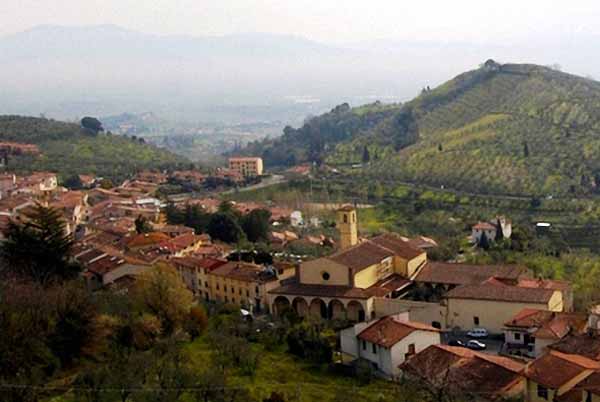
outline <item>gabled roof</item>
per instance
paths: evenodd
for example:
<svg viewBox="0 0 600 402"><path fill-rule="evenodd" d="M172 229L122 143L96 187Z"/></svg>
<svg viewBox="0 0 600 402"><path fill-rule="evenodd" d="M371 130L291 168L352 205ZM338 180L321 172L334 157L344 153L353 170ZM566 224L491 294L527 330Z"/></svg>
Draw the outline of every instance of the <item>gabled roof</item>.
<svg viewBox="0 0 600 402"><path fill-rule="evenodd" d="M393 256L395 252L369 241L365 241L347 249L338 252L326 258L337 263L345 266L351 269L355 273L379 263L385 259Z"/></svg>
<svg viewBox="0 0 600 402"><path fill-rule="evenodd" d="M442 345L432 345L414 356L400 366L401 370L420 379L433 387L443 387L450 392L462 395L471 393L487 399L495 399L510 391L522 381L521 371L525 365L509 358L477 352L465 348Z"/></svg>
<svg viewBox="0 0 600 402"><path fill-rule="evenodd" d="M418 274L415 279L416 282L435 283L453 285L478 284L492 277L504 279L512 279L516 280L520 277L527 274L527 268L515 265L476 265L449 263L429 261Z"/></svg>
<svg viewBox="0 0 600 402"><path fill-rule="evenodd" d="M478 230L494 230L498 229L492 224L488 222L478 222L477 224L473 226L473 229Z"/></svg>
<svg viewBox="0 0 600 402"><path fill-rule="evenodd" d="M508 286L486 283L488 284L470 285L463 285L449 291L444 298L453 299L465 299L484 300L510 302L545 304L549 302L555 292L554 290L542 289L534 289L522 288L515 286Z"/></svg>
<svg viewBox="0 0 600 402"><path fill-rule="evenodd" d="M600 370L600 362L595 361L582 356L561 353L551 349L550 352L540 357L528 365L523 372L525 376L535 382L549 388L556 389L575 378L583 374L587 371L590 375L595 370Z"/></svg>
<svg viewBox="0 0 600 402"><path fill-rule="evenodd" d="M600 335L584 333L586 334L570 335L555 343L549 346L549 348L563 353L580 355L590 359L600 361Z"/></svg>
<svg viewBox="0 0 600 402"><path fill-rule="evenodd" d="M166 241L170 240L169 236L163 233L157 232L153 232L149 233L142 233L134 236L126 240L127 247L141 247L155 245L159 244Z"/></svg>
<svg viewBox="0 0 600 402"><path fill-rule="evenodd" d="M407 241L402 240L400 237L390 233L386 233L388 234L383 234L374 238L369 239L374 243L380 246L388 249L392 251L395 255L403 258L407 260L410 260L419 256L425 252L418 248L413 246Z"/></svg>
<svg viewBox="0 0 600 402"><path fill-rule="evenodd" d="M571 332L576 333L581 333L585 328L587 321L587 317L585 314L557 312L537 309L525 308L515 315L512 319L505 323L505 327L526 329L534 331L533 334L536 338L559 340Z"/></svg>
<svg viewBox="0 0 600 402"><path fill-rule="evenodd" d="M362 331L358 336L359 339L387 348L390 348L412 333L417 331L440 332L439 330L428 325L416 322L406 321L400 321L391 315L380 319Z"/></svg>

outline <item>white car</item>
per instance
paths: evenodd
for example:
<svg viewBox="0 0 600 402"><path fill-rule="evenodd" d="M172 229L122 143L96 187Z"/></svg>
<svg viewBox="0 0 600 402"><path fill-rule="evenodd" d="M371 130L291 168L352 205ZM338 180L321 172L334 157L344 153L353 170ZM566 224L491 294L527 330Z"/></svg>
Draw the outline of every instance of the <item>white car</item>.
<svg viewBox="0 0 600 402"><path fill-rule="evenodd" d="M467 332L467 336L471 337L472 338L487 338L489 334L488 335L488 331L484 328L475 328L470 331Z"/></svg>
<svg viewBox="0 0 600 402"><path fill-rule="evenodd" d="M470 340L467 342L467 346L469 349L476 350L485 350L487 345L477 340Z"/></svg>

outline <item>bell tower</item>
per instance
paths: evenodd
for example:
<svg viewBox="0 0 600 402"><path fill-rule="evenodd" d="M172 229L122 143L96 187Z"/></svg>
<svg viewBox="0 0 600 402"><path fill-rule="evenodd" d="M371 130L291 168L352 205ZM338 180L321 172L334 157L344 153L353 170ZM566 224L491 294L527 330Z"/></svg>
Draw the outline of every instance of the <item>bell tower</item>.
<svg viewBox="0 0 600 402"><path fill-rule="evenodd" d="M345 205L337 210L337 214L336 225L340 234L340 248L343 250L358 244L357 216L355 208L350 205Z"/></svg>

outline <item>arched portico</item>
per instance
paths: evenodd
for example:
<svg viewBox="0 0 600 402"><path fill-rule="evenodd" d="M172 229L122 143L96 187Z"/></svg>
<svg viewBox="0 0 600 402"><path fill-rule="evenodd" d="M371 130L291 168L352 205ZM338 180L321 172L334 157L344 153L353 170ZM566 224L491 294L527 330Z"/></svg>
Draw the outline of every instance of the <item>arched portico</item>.
<svg viewBox="0 0 600 402"><path fill-rule="evenodd" d="M329 303L328 308L328 318L331 319L338 320L342 320L346 319L346 309L344 305L340 300L336 299L332 299Z"/></svg>
<svg viewBox="0 0 600 402"><path fill-rule="evenodd" d="M273 307L274 311L277 316L281 316L284 313L291 308L291 304L286 296L277 296L274 301L273 303Z"/></svg>
<svg viewBox="0 0 600 402"><path fill-rule="evenodd" d="M314 318L318 318L327 319L328 315L327 306L325 302L319 298L314 298L311 302L309 306L309 310L310 316Z"/></svg>
<svg viewBox="0 0 600 402"><path fill-rule="evenodd" d="M359 322L365 321L366 316L365 315L365 311L363 307L359 302L353 300L348 303L347 308L347 316L348 320L352 321Z"/></svg>
<svg viewBox="0 0 600 402"><path fill-rule="evenodd" d="M304 298L300 297L297 297L293 299L292 304L292 308L296 313L299 317L304 317L308 316L309 312L309 307L307 302Z"/></svg>

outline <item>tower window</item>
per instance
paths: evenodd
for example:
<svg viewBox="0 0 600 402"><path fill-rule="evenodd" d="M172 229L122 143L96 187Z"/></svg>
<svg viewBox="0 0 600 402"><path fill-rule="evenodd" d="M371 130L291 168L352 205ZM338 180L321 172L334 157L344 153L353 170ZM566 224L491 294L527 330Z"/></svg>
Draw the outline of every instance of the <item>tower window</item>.
<svg viewBox="0 0 600 402"><path fill-rule="evenodd" d="M328 272L324 271L323 273L322 271L322 276L323 280L328 281L330 278L330 274Z"/></svg>
<svg viewBox="0 0 600 402"><path fill-rule="evenodd" d="M348 218L347 214L344 214L343 217L343 221L344 223L348 223Z"/></svg>

